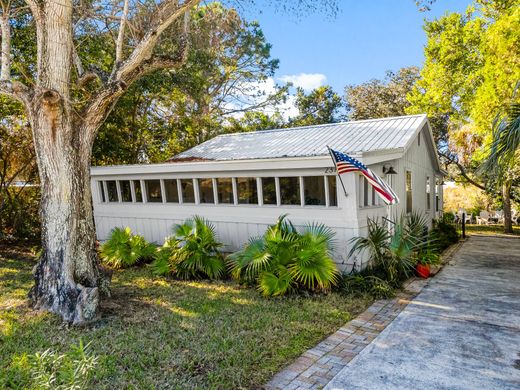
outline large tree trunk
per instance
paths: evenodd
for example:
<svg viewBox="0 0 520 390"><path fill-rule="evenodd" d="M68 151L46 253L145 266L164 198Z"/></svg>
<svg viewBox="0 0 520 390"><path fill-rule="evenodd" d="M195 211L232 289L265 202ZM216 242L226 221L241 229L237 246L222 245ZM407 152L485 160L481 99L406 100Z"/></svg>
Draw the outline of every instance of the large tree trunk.
<svg viewBox="0 0 520 390"><path fill-rule="evenodd" d="M35 308L47 310L61 315L64 321L76 324L87 322L95 318L99 302L99 292L108 290L108 281L98 265L92 210L90 186L90 148L82 146L85 131L81 126L73 125L64 111L61 100L53 100L51 96L47 96L32 123L35 134L35 141L41 184L42 254L34 273L35 283L30 293L31 300Z"/></svg>
<svg viewBox="0 0 520 390"><path fill-rule="evenodd" d="M511 182L507 181L503 184L502 191L503 202L504 222L504 233L513 233L512 219L511 204Z"/></svg>
<svg viewBox="0 0 520 390"><path fill-rule="evenodd" d="M47 310L61 315L64 321L76 324L83 323L95 318L98 309L100 289L104 284L96 253L90 189L90 165L92 137L82 120L75 112L70 101L70 88L73 41L72 36L72 2L45 2L38 11L39 22L37 26L38 46L38 81L28 114L31 122L40 178L41 193L42 254L34 273L35 283L29 294L34 308Z"/></svg>

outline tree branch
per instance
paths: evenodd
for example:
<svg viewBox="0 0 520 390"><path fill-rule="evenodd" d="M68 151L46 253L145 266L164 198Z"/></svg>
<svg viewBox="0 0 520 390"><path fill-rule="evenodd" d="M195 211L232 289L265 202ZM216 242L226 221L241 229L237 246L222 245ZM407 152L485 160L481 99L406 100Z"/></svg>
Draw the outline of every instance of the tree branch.
<svg viewBox="0 0 520 390"><path fill-rule="evenodd" d="M115 58L114 71L118 67L122 60L123 54L123 47L125 31L126 23L128 14L129 0L124 0L123 11L121 19L120 24L117 41L116 42L116 54Z"/></svg>
<svg viewBox="0 0 520 390"><path fill-rule="evenodd" d="M455 164L455 165L458 169L461 175L465 178L467 182L484 191L488 191L488 190L484 185L479 183L473 179L469 177L464 166L461 164L455 159L446 154L439 151L439 155L447 160L449 164Z"/></svg>
<svg viewBox="0 0 520 390"><path fill-rule="evenodd" d="M166 0L159 4L158 8L151 19L153 23L127 60L121 63L111 77L112 81L120 80L127 83L131 80L127 80L129 76L135 73L136 69L142 65L145 61L150 59L153 51L162 33L176 20L200 2L200 0L186 0L180 7L176 0Z"/></svg>

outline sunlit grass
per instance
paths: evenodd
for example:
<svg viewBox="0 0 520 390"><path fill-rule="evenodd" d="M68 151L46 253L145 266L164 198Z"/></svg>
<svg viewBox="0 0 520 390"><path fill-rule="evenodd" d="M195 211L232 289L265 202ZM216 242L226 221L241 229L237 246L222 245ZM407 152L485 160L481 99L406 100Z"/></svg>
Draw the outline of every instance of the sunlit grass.
<svg viewBox="0 0 520 390"><path fill-rule="evenodd" d="M495 224L490 225L486 225L468 224L466 227L466 233L470 235L473 234L504 234L504 226ZM513 235L520 235L520 225L513 225ZM459 230L461 227L459 224Z"/></svg>
<svg viewBox="0 0 520 390"><path fill-rule="evenodd" d="M237 389L258 388L281 368L367 307L370 302L368 297L354 298L334 293L323 295L266 299L253 289L244 288L231 281L217 282L203 281L185 282L153 277L148 268L130 269L113 273L113 298L104 301L101 319L85 329L67 328L53 315L33 312L27 305L26 296L32 282L31 270L35 260L30 256L16 259L0 255L0 379L0 388L30 388L31 381L27 366L27 356L51 348L64 353L81 340L86 343L91 341L91 351L99 360L90 388L111 389L133 388L144 389L167 388L190 389Z"/></svg>

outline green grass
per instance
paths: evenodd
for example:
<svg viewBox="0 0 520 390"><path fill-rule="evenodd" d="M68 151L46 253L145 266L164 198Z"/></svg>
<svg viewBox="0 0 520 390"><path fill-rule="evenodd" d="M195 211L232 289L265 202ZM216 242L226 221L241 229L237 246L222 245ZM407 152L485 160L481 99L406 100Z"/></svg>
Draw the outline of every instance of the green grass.
<svg viewBox="0 0 520 390"><path fill-rule="evenodd" d="M504 226L495 224L491 225L487 225L467 224L466 227L466 232L468 235L475 234L504 234ZM520 235L520 225L513 225L513 235ZM459 230L461 233L461 227L462 226L458 225Z"/></svg>
<svg viewBox="0 0 520 390"><path fill-rule="evenodd" d="M102 389L150 389L163 388L186 389L245 389L261 387L273 374L363 310L371 303L368 297L355 298L334 293L325 295L299 296L271 299L264 298L256 290L243 288L232 282L181 282L153 276L148 268L122 270L114 273L112 285L113 297L104 301L101 319L94 324L84 328L66 328L55 315L33 312L28 306L26 296L32 283L31 270L35 260L27 253L2 251L0 255L0 388L31 388L31 379L28 368L27 356L51 348L60 353L66 353L82 339L84 343L91 342L91 351L99 360L89 388Z"/></svg>

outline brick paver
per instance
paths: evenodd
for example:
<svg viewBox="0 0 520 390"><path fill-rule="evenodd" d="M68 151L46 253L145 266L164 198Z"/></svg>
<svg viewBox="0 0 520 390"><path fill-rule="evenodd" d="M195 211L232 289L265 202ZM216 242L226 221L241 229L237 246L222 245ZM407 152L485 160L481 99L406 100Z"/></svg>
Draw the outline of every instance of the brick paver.
<svg viewBox="0 0 520 390"><path fill-rule="evenodd" d="M421 290L427 284L427 280L412 278L405 285L402 291L393 299L376 301L364 312L314 347L303 354L290 365L277 374L263 387L267 390L273 390L282 389L286 390L321 389L361 351L375 339L377 335L383 331ZM458 246L454 246L443 255L443 262L447 261Z"/></svg>

